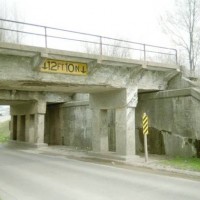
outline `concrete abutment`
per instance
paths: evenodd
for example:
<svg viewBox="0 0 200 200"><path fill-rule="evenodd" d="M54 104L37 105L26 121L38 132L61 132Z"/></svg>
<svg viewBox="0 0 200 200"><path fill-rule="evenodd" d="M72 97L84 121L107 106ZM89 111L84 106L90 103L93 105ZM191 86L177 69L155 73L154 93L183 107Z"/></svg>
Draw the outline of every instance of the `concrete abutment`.
<svg viewBox="0 0 200 200"><path fill-rule="evenodd" d="M137 136L136 134L137 141L136 145L137 153L140 153L144 151L143 142L143 138L141 122L141 116L144 111L148 114L149 118L149 133L148 138L149 144L148 148L150 153L155 154L165 154L169 156L195 157L199 157L200 153L198 144L200 140L200 126L199 122L200 116L199 112L200 100L200 92L194 88L190 87L191 88L185 88L162 91L152 93L140 94L139 97L139 102L136 111L136 128Z"/></svg>

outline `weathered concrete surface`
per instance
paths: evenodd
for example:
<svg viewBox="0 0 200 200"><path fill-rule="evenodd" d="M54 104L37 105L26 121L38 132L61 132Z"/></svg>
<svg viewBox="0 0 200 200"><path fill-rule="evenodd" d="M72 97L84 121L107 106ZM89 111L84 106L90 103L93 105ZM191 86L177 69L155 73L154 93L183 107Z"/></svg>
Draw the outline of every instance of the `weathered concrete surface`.
<svg viewBox="0 0 200 200"><path fill-rule="evenodd" d="M150 134L148 135L149 139L149 148L150 152L162 153L166 153L167 155L192 156L199 156L199 149L196 145L200 139L200 126L199 122L200 116L199 108L200 104L200 93L194 89L190 88L186 89L172 90L148 94L143 94L139 95L139 101L136 113L137 113L137 120L136 125L139 131L140 137L140 142L137 136L138 142L141 143L136 150L141 151L142 138L141 119L142 113L145 112L149 115Z"/></svg>
<svg viewBox="0 0 200 200"><path fill-rule="evenodd" d="M144 62L135 60L114 58L110 57L99 57L95 55L26 46L0 43L0 104L10 104L12 117L11 130L11 139L39 145L48 144L73 146L78 148L92 150L97 153L102 153L110 151L115 151L118 155L125 156L135 155L135 143L137 146L137 151L143 151L143 141L141 125L141 117L143 112L149 113L150 121L149 150L152 153L157 153L171 155L194 156L200 156L200 131L199 122L200 116L199 112L200 94L199 89L195 88L195 84L191 81L184 78L178 74L179 66L159 64L151 62ZM88 72L87 76L45 73L40 71L38 67L45 58L86 63L88 64ZM156 92L154 93L148 93L144 94L144 92ZM135 130L135 118L137 122ZM75 93L86 93L84 95Z"/></svg>
<svg viewBox="0 0 200 200"><path fill-rule="evenodd" d="M81 149L92 150L92 126L93 120L92 115L92 111L89 105L89 95L85 94L78 94L74 95L71 101L67 103L63 104L60 104L60 110L62 118L61 123L60 129L62 133L61 134L64 139L63 144L67 146L72 146L78 149ZM104 134L107 133L107 139L108 139L106 148L110 151L114 151L116 150L116 146L115 123L115 110L113 109L109 109L106 111L106 115L104 119L105 121L104 125L106 125L106 129Z"/></svg>
<svg viewBox="0 0 200 200"><path fill-rule="evenodd" d="M98 153L107 152L110 150L116 151L117 155L126 156L135 155L135 109L137 105L138 92L166 90L168 83L178 72L180 67L173 65L167 65L150 62L126 59L119 59L111 57L101 57L94 55L27 46L12 44L0 43L0 93L4 94L0 98L0 102L4 102L12 105L11 112L12 116L11 131L11 139L15 141L25 142L38 145L51 144L62 144L79 147L92 150ZM85 63L88 65L88 74L85 76L72 75L66 74L41 72L39 66L46 58L60 60ZM73 95L76 93L87 93L87 96L77 95ZM88 93L90 93L89 100L89 108L88 105Z"/></svg>
<svg viewBox="0 0 200 200"><path fill-rule="evenodd" d="M19 45L0 43L0 70L1 74L0 81L0 89L10 89L32 91L57 91L70 93L83 92L90 93L129 87L138 87L139 90L156 90L165 89L168 81L169 73L175 75L179 69L179 66L150 63L145 63L141 61L125 59L118 59L110 57L102 57L100 63L98 56L72 52L63 51ZM38 66L43 58L59 59L63 60L87 63L89 69L87 76L75 76L63 74L56 74L40 72Z"/></svg>
<svg viewBox="0 0 200 200"><path fill-rule="evenodd" d="M91 127L92 121L91 114L92 114L89 108L89 103L88 101L83 104L83 103L79 101L78 101L73 102L73 104L69 102L70 103L65 103L61 108L63 114L62 115L62 120L63 122L61 128L62 134L64 138L64 145L71 146L73 146L79 149L84 149L91 150L92 148L91 139L92 141L92 134Z"/></svg>
<svg viewBox="0 0 200 200"><path fill-rule="evenodd" d="M62 103L71 100L71 94L60 93L56 92L42 92L24 91L12 89L7 90L5 89L1 89L0 92L0 104L14 105L16 104L29 103L33 103L39 101L43 101L49 103Z"/></svg>

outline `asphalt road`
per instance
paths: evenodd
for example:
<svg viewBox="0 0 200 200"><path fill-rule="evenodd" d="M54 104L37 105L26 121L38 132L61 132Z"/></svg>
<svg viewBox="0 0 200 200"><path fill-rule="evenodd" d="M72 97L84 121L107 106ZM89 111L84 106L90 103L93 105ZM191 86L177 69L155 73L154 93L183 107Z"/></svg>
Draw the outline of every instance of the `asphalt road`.
<svg viewBox="0 0 200 200"><path fill-rule="evenodd" d="M2 200L134 200L173 200L200 200L200 182L198 181L160 175L152 173L135 170L131 170L96 164L56 156L52 156L41 154L34 154L15 149L8 149L0 146L0 196Z"/></svg>

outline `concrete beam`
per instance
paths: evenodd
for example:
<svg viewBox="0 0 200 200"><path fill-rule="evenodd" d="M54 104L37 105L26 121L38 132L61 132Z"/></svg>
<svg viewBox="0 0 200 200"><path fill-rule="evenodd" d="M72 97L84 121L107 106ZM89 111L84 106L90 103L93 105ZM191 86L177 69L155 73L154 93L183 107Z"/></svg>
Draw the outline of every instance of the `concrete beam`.
<svg viewBox="0 0 200 200"><path fill-rule="evenodd" d="M35 114L37 111L37 106L36 102L32 103L28 103L24 104L12 105L10 110L10 114L13 115L22 115L31 114Z"/></svg>
<svg viewBox="0 0 200 200"><path fill-rule="evenodd" d="M37 53L36 55L32 57L32 66L34 71L39 71L39 68L42 63L44 63L45 60L48 56L48 54L41 53Z"/></svg>
<svg viewBox="0 0 200 200"><path fill-rule="evenodd" d="M149 62L146 62L146 68L149 70L160 71L164 71L175 70L180 71L180 66L175 64L167 64L163 63L151 62L147 61Z"/></svg>
<svg viewBox="0 0 200 200"><path fill-rule="evenodd" d="M69 51L52 49L48 49L40 47L36 47L32 46L15 44L7 43L2 43L1 41L0 46L0 54L13 55L18 55L22 56L33 57L39 53L41 53L41 55L47 55L44 57L48 56L48 58L57 59L62 59L66 60L77 59L79 59L75 61L83 61L85 58L84 62L90 62L95 60L98 61L99 59L99 55L85 53L73 52ZM101 62L103 65L103 62L108 65L127 66L134 66L132 67L138 66L142 66L146 65L148 69L153 70L159 70L163 71L164 70L175 69L179 69L181 68L177 65L166 64L153 62L148 61L148 62L140 60L129 59L125 58L118 58L110 56L102 56L101 58Z"/></svg>
<svg viewBox="0 0 200 200"><path fill-rule="evenodd" d="M164 81L168 82L169 81L173 78L180 73L180 70L170 70L170 71L165 73L164 80Z"/></svg>
<svg viewBox="0 0 200 200"><path fill-rule="evenodd" d="M61 103L66 102L71 100L70 94L52 92L34 92L28 91L10 90L0 90L0 103L2 104L13 105L22 104L26 104L33 103L39 100L42 100L49 103Z"/></svg>
<svg viewBox="0 0 200 200"><path fill-rule="evenodd" d="M72 93L77 92L93 93L96 92L110 91L115 89L131 87L138 87L138 89L160 90L160 88L165 89L167 83L164 79L166 75L165 71L175 70L179 67L175 65L167 65L159 63L147 62L139 60L102 56L100 65L97 62L100 56L90 54L43 48L22 45L12 44L0 43L0 54L1 60L0 65L2 78L0 80L0 89L20 90L27 91L44 91ZM38 67L45 57L52 59L64 60L67 61L87 63L88 65L88 75L80 76L69 74L46 72L41 72ZM147 68L142 68L145 64Z"/></svg>
<svg viewBox="0 0 200 200"><path fill-rule="evenodd" d="M96 108L101 109L113 109L122 107L126 106L131 107L136 107L137 103L137 88L130 88L126 89L118 90L110 92L105 92L94 94L90 94L90 108L92 109Z"/></svg>
<svg viewBox="0 0 200 200"><path fill-rule="evenodd" d="M139 96L139 101L143 100L158 99L166 98L179 97L188 96L192 96L197 99L200 100L200 91L199 91L194 88L186 88L184 89L178 89L162 91L157 92L153 93L141 94Z"/></svg>

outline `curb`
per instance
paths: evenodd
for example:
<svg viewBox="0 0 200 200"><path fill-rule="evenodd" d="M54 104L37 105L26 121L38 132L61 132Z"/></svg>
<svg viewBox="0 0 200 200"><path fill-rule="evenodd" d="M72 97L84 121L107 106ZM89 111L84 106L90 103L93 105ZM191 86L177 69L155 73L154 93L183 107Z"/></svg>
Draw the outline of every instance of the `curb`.
<svg viewBox="0 0 200 200"><path fill-rule="evenodd" d="M64 156L70 159L74 159L82 161L92 162L110 165L121 166L134 167L146 169L154 171L157 171L172 174L181 176L185 176L196 179L200 180L200 172L187 170L182 169L174 168L170 166L159 164L159 160L150 160L149 162L145 163L143 157L136 156L131 160L124 160L113 157L108 157L96 156L96 154L91 154L91 152L74 150L65 151L65 150L50 149L44 148L40 148L38 152L39 153L50 155Z"/></svg>

